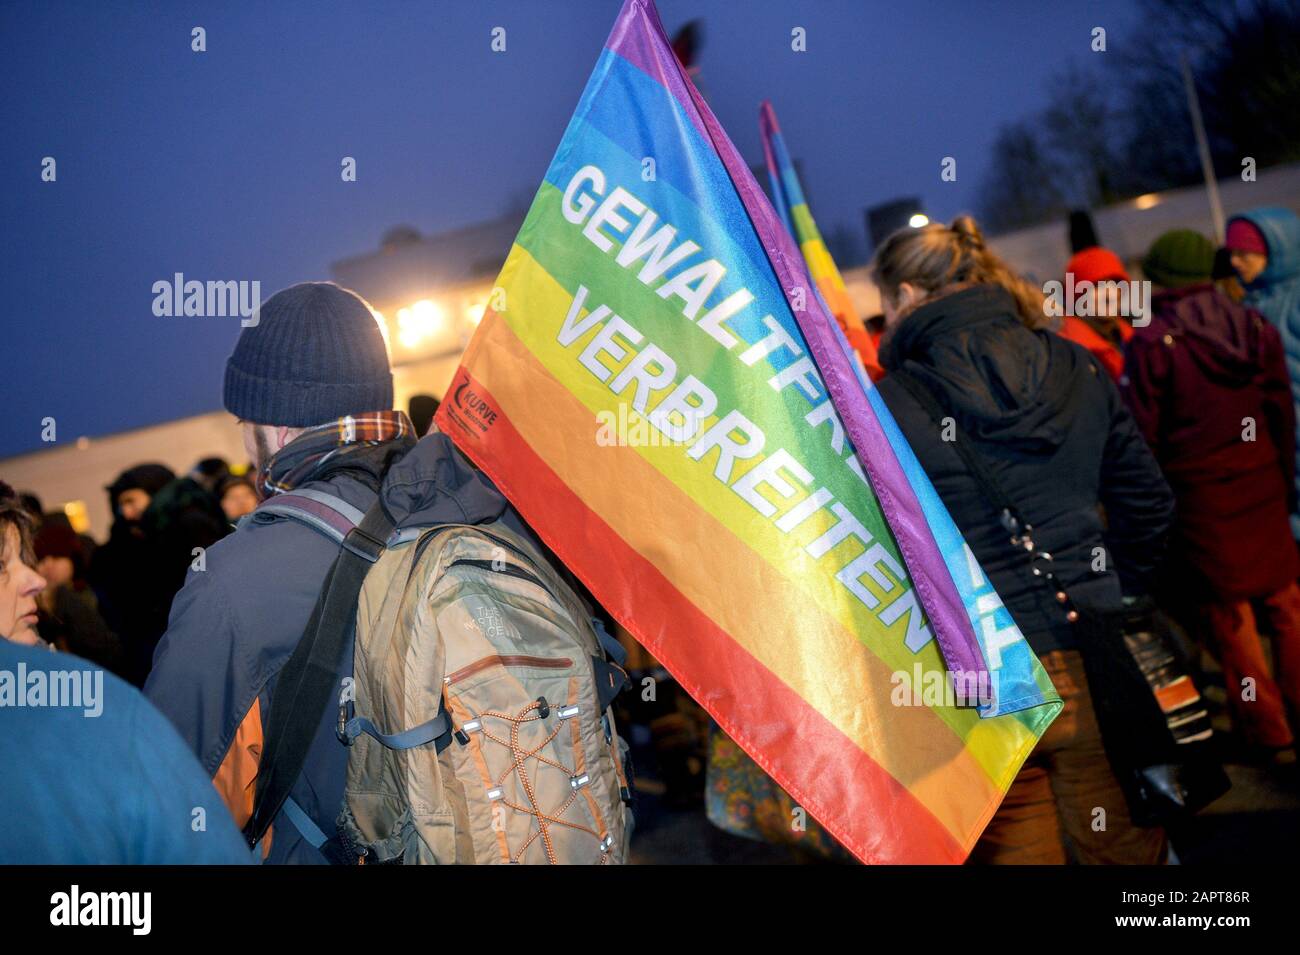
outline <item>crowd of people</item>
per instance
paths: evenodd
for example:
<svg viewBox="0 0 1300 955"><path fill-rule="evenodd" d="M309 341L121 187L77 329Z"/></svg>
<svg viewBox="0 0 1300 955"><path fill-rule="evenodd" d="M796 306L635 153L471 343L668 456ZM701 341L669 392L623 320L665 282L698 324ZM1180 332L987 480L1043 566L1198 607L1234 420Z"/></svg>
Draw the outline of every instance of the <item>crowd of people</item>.
<svg viewBox="0 0 1300 955"><path fill-rule="evenodd" d="M64 511L44 511L40 498L31 492L21 494L21 502L32 520L35 566L47 583L37 598L39 620L36 631L43 642L97 664L140 688L151 669L154 650L165 629L172 600L184 583L186 573L199 554L228 534L237 520L254 509L259 500L252 482L243 473L235 474L224 459L212 457L199 461L187 474L179 476L163 464L145 463L124 470L105 488L113 520L107 540L100 544L88 535L77 533Z"/></svg>
<svg viewBox="0 0 1300 955"><path fill-rule="evenodd" d="M1083 608L1111 608L1151 596L1220 660L1236 730L1268 763L1293 763L1295 736L1285 708L1300 705L1300 618L1297 614L1297 552L1288 521L1295 502L1295 401L1283 359L1283 336L1300 314L1262 316L1215 286L1215 246L1193 230L1177 230L1158 237L1140 263L1154 293L1148 315L1105 314L1109 309L1082 309L1051 335L1040 291L1009 272L986 247L972 222L960 218L952 226L897 234L877 253L876 270L890 332L883 341L881 394L1066 704L1028 761L977 848L976 857L990 861L1060 862L1067 848L1085 862L1155 862L1164 857L1161 831L1129 824L1089 689L1091 643L1079 623ZM1073 284L1131 281L1117 255L1101 247L1082 248L1066 266ZM1239 275L1248 296L1262 296L1300 247L1300 220L1290 213L1290 233L1278 232L1268 250L1278 271ZM1050 570L1032 563L1009 540L988 484L1032 527L1036 553L1049 555ZM1251 216L1232 221L1227 246L1235 262L1262 237ZM935 413L951 414L980 461L978 465L943 438ZM1267 666L1251 609L1257 605L1267 617L1279 661L1275 674ZM1106 828L1091 826L1095 806L1109 806Z"/></svg>
<svg viewBox="0 0 1300 955"><path fill-rule="evenodd" d="M1129 819L1095 705L1097 671L1084 626L1091 612L1152 601L1221 666L1235 734L1248 758L1283 773L1293 771L1300 710L1300 623L1297 406L1300 402L1300 217L1271 207L1231 218L1223 249L1190 229L1162 235L1140 260L1141 276L1155 289L1147 316L1100 306L1056 319L1042 293L995 256L971 218L898 231L878 247L871 270L884 308L878 344L880 393L959 528L1060 694L1065 707L1022 769L972 856L982 862L1159 863L1167 857L1165 832ZM395 410L387 349L369 308L357 295L325 282L281 290L262 306L259 325L244 329L226 370L224 406L239 419L251 464L245 472L208 458L180 477L159 463L130 467L107 486L113 521L107 541L97 544L35 498L0 484L0 629L9 646L50 647L82 658L143 689L148 702L113 684L140 712L160 710L179 736L155 748L192 807L194 777L210 778L228 811L219 848L192 852L192 859L242 861L248 848L228 830L246 828L252 815L277 674L302 636L338 548L291 521L235 524L267 498L304 487L327 491L362 512L390 489L385 476L401 460L404 489L419 488L465 524L498 519L510 506L430 423L431 398L412 407L420 423ZM325 714L291 794L306 823L276 816L275 837L258 847L267 862L321 862L330 856L301 829L333 830L348 763ZM715 733L707 801L714 820L740 832L732 812L769 821L758 836L781 842L790 799ZM4 860L65 861L77 825L121 826L124 815L52 818L43 840L0 840ZM35 727L21 743L24 763L65 779L74 760L110 759L112 745L77 753ZM1115 252L1091 245L1064 264L1075 285L1133 280ZM9 814L31 782L6 773L0 803ZM838 858L835 845L812 828L819 855ZM100 835L101 861L123 861ZM1109 825L1092 826L1096 806L1108 806Z"/></svg>

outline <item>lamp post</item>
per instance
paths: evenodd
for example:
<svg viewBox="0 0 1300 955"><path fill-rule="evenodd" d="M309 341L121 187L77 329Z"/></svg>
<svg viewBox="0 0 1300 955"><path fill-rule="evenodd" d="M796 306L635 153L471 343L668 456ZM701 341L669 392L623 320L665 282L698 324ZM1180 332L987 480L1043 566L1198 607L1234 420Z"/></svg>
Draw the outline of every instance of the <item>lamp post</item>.
<svg viewBox="0 0 1300 955"><path fill-rule="evenodd" d="M1187 54L1183 52L1180 57L1182 74L1186 91L1189 107L1211 210L1216 243L1220 245L1224 242L1225 221L1218 191L1211 155Z"/></svg>

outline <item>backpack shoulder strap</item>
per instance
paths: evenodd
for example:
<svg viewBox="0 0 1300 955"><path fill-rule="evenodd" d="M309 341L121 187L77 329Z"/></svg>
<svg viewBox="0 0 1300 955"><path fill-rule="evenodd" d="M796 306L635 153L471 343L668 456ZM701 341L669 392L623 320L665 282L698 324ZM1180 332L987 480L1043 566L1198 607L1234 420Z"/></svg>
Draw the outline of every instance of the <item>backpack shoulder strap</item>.
<svg viewBox="0 0 1300 955"><path fill-rule="evenodd" d="M323 713L335 693L337 677L347 639L355 623L357 602L366 574L383 553L395 528L379 497L362 517L342 538L339 552L328 573L300 642L279 675L264 734L266 742L257 777L254 810L243 832L250 847L258 844L287 799L304 766L306 756Z"/></svg>
<svg viewBox="0 0 1300 955"><path fill-rule="evenodd" d="M241 518L241 528L244 521L259 515L273 515L297 521L321 533L338 544L342 544L348 533L362 522L364 515L360 510L337 496L320 490L304 488L276 495L262 502L248 518Z"/></svg>

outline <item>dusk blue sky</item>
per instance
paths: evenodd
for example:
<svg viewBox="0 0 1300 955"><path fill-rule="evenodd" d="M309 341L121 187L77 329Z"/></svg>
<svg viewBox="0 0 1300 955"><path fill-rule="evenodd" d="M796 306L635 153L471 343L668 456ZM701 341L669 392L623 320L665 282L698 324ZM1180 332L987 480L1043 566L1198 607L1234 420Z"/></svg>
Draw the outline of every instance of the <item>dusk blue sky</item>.
<svg viewBox="0 0 1300 955"><path fill-rule="evenodd" d="M0 260L5 354L0 458L39 448L42 418L54 416L62 443L220 408L223 365L239 330L237 319L154 317L152 284L180 272L197 279L260 279L264 297L293 282L328 278L330 262L377 248L381 234L402 222L429 234L495 217L538 186L620 6L619 0L451 1L422 3L236 2L215 4L5 3L0 8ZM1139 23L1132 2L893 2L660 0L660 12L670 33L692 17L705 21L700 83L728 133L751 163L761 161L756 112L762 98L772 98L824 233L842 223L861 232L865 205L918 193L932 216L947 218L974 205L998 125L1044 105L1047 81L1070 60L1088 61L1091 27L1106 26L1113 51ZM344 184L339 175L342 156L357 157L358 181ZM958 182L940 182L940 159L958 158ZM492 53L490 30L506 27L508 52ZM808 52L789 49L793 26L807 29ZM207 29L207 53L189 49L193 26ZM57 159L57 183L41 182L41 159Z"/></svg>

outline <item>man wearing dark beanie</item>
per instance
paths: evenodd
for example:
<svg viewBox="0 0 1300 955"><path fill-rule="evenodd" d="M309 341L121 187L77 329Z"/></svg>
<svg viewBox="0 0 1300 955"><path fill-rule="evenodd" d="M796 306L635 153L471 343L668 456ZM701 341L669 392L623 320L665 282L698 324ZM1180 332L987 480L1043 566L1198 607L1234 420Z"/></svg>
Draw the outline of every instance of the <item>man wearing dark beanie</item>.
<svg viewBox="0 0 1300 955"><path fill-rule="evenodd" d="M386 342L377 317L361 297L332 283L301 283L278 292L260 306L258 323L243 329L225 370L224 406L241 421L246 449L258 473L260 491L265 494L288 488L265 485L267 480L283 481L283 473L272 479L268 470L272 458L309 428L341 428L347 419L359 424L364 434L355 435L352 442L383 441L412 433L406 416L393 410L393 386ZM314 442L317 448L329 446L329 442Z"/></svg>
<svg viewBox="0 0 1300 955"><path fill-rule="evenodd" d="M408 416L393 409L393 381L381 322L362 298L331 283L305 283L282 290L261 305L258 324L244 328L226 365L224 407L239 419L263 504L240 521L240 529L208 548L177 596L144 691L193 749L242 829L252 815L263 754L278 676L302 638L341 546L322 525L344 518L354 525L381 497L383 515L397 527L484 523L497 519L508 509L504 498L461 459L445 435L435 432L418 443ZM312 828L332 834L342 803L349 751L334 734L338 708L328 705L323 713L290 713L312 735L303 767L260 845L266 862L321 863L328 859ZM338 665L332 697L352 671L351 639ZM316 509L307 520L270 505L292 499Z"/></svg>

